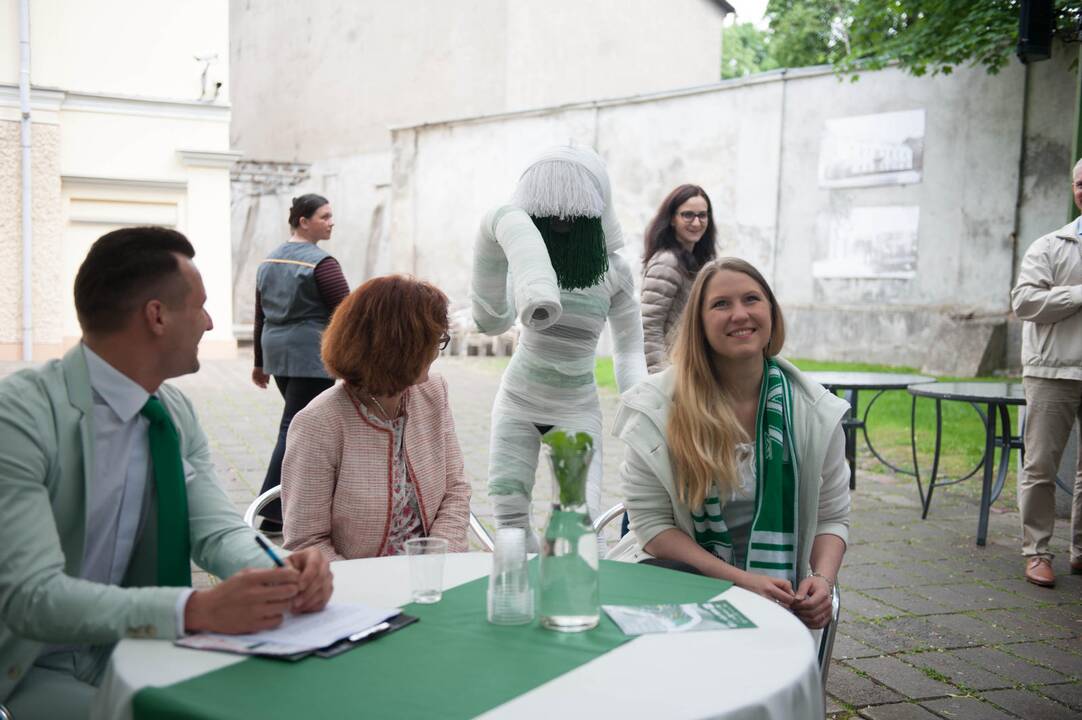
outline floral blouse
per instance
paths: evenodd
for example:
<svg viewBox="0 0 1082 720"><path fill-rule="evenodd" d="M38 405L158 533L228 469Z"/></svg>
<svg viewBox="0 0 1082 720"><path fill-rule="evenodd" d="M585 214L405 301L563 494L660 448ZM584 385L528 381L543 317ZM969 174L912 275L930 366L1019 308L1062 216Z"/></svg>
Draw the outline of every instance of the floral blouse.
<svg viewBox="0 0 1082 720"><path fill-rule="evenodd" d="M366 405L362 403L367 419L379 427L393 431L393 451L391 501L391 517L387 541L382 554L386 556L403 554L405 550L405 540L425 536L415 486L410 478L403 448L404 433L407 416L402 415L389 422L374 414Z"/></svg>

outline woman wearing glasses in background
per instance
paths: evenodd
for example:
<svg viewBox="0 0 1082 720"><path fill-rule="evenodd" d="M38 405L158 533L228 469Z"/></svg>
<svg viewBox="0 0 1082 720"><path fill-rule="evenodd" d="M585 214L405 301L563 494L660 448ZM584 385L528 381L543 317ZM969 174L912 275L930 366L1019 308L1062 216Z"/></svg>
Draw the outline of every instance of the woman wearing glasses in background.
<svg viewBox="0 0 1082 720"><path fill-rule="evenodd" d="M699 269L716 256L716 235L710 199L700 185L684 184L674 189L661 204L644 235L643 280L641 292L644 345L649 374L654 374L668 366L668 350L671 344L670 336L687 301L690 288Z"/></svg>
<svg viewBox="0 0 1082 720"><path fill-rule="evenodd" d="M285 522L284 543L288 550L316 547L330 560L402 554L407 539L422 537L446 538L450 553L466 550L470 491L448 401L447 385L441 376L429 374L429 367L449 341L446 295L432 285L403 276L384 276L367 281L341 303L322 338L322 359L330 374L344 381L319 396L295 416L289 430L282 475L282 498Z"/></svg>

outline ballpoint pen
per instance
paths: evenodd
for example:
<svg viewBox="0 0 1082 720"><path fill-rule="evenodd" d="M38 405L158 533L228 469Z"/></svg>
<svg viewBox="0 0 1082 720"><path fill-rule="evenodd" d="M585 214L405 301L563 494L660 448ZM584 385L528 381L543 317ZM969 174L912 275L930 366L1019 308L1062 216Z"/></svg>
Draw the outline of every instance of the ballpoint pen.
<svg viewBox="0 0 1082 720"><path fill-rule="evenodd" d="M260 535L256 535L255 540L259 545L278 567L282 568L286 567L284 563L274 551L271 547Z"/></svg>
<svg viewBox="0 0 1082 720"><path fill-rule="evenodd" d="M349 636L348 640L351 642L356 642L369 636L390 628L390 623L385 621L372 627Z"/></svg>

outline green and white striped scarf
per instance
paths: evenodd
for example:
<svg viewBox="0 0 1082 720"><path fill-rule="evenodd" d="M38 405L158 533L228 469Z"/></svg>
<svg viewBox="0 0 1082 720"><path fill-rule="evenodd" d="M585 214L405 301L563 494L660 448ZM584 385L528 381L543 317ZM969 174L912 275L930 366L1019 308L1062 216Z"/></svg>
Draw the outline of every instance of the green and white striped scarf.
<svg viewBox="0 0 1082 720"><path fill-rule="evenodd" d="M798 515L796 479L799 473L792 427L792 394L790 385L782 370L773 360L766 359L757 414L755 511L743 570L789 580L796 588L796 519ZM728 563L733 564L733 544L723 517L716 484L709 493L702 507L692 511L696 543Z"/></svg>

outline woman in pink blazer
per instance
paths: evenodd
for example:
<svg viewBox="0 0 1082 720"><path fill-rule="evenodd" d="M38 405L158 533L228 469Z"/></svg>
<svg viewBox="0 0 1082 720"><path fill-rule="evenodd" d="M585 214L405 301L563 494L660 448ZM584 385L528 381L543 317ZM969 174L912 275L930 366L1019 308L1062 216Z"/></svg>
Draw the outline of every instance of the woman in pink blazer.
<svg viewBox="0 0 1082 720"><path fill-rule="evenodd" d="M418 537L444 537L452 552L466 550L470 492L448 402L447 385L440 375L429 375L429 367L449 340L446 296L435 286L403 276L387 276L371 279L348 296L337 309L322 339L322 360L331 375L344 381L323 392L295 416L289 429L282 474L285 548L293 550L314 546L331 560L401 554L406 540Z"/></svg>

